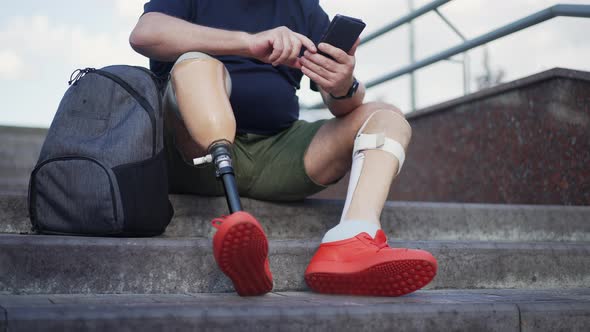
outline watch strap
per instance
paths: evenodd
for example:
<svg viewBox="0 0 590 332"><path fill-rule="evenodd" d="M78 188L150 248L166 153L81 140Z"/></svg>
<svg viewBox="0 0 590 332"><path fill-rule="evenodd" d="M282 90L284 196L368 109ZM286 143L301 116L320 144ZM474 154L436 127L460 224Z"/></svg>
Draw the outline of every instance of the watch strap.
<svg viewBox="0 0 590 332"><path fill-rule="evenodd" d="M358 82L355 77L353 80L353 83L348 91L346 95L342 96L335 96L330 93L331 98L336 100L340 100L350 98L355 94L359 86L359 82Z"/></svg>

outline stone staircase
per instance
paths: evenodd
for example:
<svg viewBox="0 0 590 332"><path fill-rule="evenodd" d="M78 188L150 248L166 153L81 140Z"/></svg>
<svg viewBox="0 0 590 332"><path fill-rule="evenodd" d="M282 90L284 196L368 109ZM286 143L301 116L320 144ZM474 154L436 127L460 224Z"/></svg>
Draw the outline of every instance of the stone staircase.
<svg viewBox="0 0 590 332"><path fill-rule="evenodd" d="M126 239L43 236L30 234L26 200L26 183L44 137L44 130L0 127L0 138L4 143L0 150L0 331L46 331L114 330L118 331L205 330L279 330L289 331L314 330L503 331L586 331L590 323L590 206L513 205L412 202L388 202L381 220L393 246L427 249L439 260L439 275L424 290L399 298L328 296L309 292L303 280L303 273L324 232L337 223L343 202L334 200L311 200L299 203L279 204L244 199L243 206L261 221L270 239L271 267L275 282L273 292L263 297L241 298L235 294L228 279L217 269L212 255L210 219L227 212L224 199L171 195L176 214L165 235L157 238Z"/></svg>

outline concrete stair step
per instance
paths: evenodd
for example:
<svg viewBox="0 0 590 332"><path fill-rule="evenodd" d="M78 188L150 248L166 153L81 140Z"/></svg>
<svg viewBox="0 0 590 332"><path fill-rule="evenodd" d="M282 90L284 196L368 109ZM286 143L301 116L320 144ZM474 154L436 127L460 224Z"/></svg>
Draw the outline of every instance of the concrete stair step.
<svg viewBox="0 0 590 332"><path fill-rule="evenodd" d="M0 235L0 292L7 294L44 294L97 293L116 294L189 293L233 292L232 283L219 271L213 259L211 239L197 238L114 239L26 235ZM574 288L590 286L590 243L524 243L457 241L389 241L392 247L420 248L432 252L439 261L439 273L429 287L437 289L521 288ZM318 240L270 240L270 257L275 291L306 290L303 274L308 263L319 244Z"/></svg>
<svg viewBox="0 0 590 332"><path fill-rule="evenodd" d="M393 239L418 240L531 241L583 241L590 242L590 207L471 204L412 202L387 202L381 218L384 229ZM330 228L337 224L343 207L343 201L309 200L299 203L274 203L243 199L244 209L254 215L261 222L270 238L283 238L298 239L319 238ZM211 237L214 231L209 222L214 218L227 213L227 205L224 198L214 198L180 195L170 195L175 209L175 216L166 233L166 237ZM28 215L26 196L5 194L0 196L0 233L22 233L29 232L31 227Z"/></svg>
<svg viewBox="0 0 590 332"><path fill-rule="evenodd" d="M17 167L29 167L35 164L38 158L43 143L47 134L47 129L39 128L13 127L0 126L0 138L3 143L0 149L0 166L11 165Z"/></svg>
<svg viewBox="0 0 590 332"><path fill-rule="evenodd" d="M566 290L484 290L421 291L400 298L384 298L337 296L329 296L304 292L284 292L271 293L261 297L241 298L232 294L112 295L53 295L31 296L0 296L0 330L15 331L109 331L213 330L217 331L236 330L322 331L331 330L378 331L504 331L585 331L590 324L590 291L586 288Z"/></svg>

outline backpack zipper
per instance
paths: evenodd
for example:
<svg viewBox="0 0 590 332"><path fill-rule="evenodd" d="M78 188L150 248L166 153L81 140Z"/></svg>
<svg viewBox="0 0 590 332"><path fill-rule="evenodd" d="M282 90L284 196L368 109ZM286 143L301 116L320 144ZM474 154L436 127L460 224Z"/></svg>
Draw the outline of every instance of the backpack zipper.
<svg viewBox="0 0 590 332"><path fill-rule="evenodd" d="M162 119L163 115L162 100L163 96L160 92L164 87L166 82L160 78L150 70L146 68L139 66L134 66L134 68L136 68L144 72L149 75L154 83L156 90L158 93L158 106L159 106L158 110L159 110L158 114Z"/></svg>

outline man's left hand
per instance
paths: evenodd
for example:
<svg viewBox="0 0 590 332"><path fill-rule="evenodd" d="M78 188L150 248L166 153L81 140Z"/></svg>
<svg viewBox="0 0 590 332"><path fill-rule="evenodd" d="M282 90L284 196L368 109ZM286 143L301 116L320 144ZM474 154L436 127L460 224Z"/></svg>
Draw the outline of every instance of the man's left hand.
<svg viewBox="0 0 590 332"><path fill-rule="evenodd" d="M318 53L314 53L306 51L300 61L302 66L301 71L325 91L335 96L341 96L346 95L354 80L353 76L355 65L355 53L360 41L358 38L351 50L347 53L340 49L326 43L319 43L318 49L334 58L333 60Z"/></svg>

